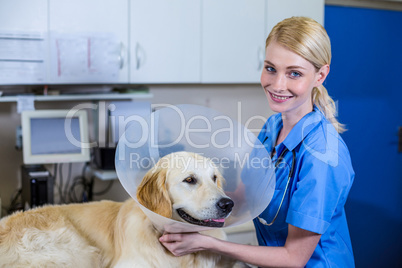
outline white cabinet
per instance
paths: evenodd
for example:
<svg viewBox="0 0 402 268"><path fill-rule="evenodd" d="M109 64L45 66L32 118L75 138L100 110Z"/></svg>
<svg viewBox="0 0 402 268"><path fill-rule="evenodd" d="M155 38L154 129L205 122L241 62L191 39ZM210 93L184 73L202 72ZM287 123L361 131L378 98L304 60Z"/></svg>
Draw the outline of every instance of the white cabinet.
<svg viewBox="0 0 402 268"><path fill-rule="evenodd" d="M287 17L303 15L311 17L323 24L324 18L324 0L192 0L84 0L0 0L0 84L117 84L206 83L259 83L265 52L265 40L269 32L276 23Z"/></svg>
<svg viewBox="0 0 402 268"><path fill-rule="evenodd" d="M47 0L0 0L0 85L11 84L43 84L47 79L46 65L47 63L47 53L48 5Z"/></svg>
<svg viewBox="0 0 402 268"><path fill-rule="evenodd" d="M47 8L47 0L0 0L0 31L15 31L19 32L23 31L27 31L46 32L47 30L48 11Z"/></svg>
<svg viewBox="0 0 402 268"><path fill-rule="evenodd" d="M324 0L283 0L279 1L273 0L268 0L266 3L266 18L267 20L265 32L267 36L269 33L276 24L286 18L294 16L305 16L314 19L321 24L324 25Z"/></svg>
<svg viewBox="0 0 402 268"><path fill-rule="evenodd" d="M200 83L200 10L201 0L190 1L186 0L152 0L148 1L138 0L130 0L130 83Z"/></svg>
<svg viewBox="0 0 402 268"><path fill-rule="evenodd" d="M265 34L264 20L265 0L259 0L247 1L245 0L203 0L202 7L202 83L255 83L259 82L261 72L264 58L264 44Z"/></svg>
<svg viewBox="0 0 402 268"><path fill-rule="evenodd" d="M201 62L202 66L202 76L201 81L204 83L259 83L265 55L265 39L274 25L285 18L293 16L307 16L316 20L322 24L324 13L324 0L255 0L251 1L241 0L203 0L202 5L202 58Z"/></svg>
<svg viewBox="0 0 402 268"><path fill-rule="evenodd" d="M128 46L129 42L128 33L129 19L128 0L87 0L83 1L79 0L49 0L49 20L50 54L51 59L50 72L50 83L128 83Z"/></svg>

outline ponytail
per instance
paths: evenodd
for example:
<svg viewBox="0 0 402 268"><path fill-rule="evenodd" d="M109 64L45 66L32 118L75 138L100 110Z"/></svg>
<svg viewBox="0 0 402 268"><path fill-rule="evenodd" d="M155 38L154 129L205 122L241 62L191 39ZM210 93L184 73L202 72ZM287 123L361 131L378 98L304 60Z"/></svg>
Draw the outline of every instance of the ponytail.
<svg viewBox="0 0 402 268"><path fill-rule="evenodd" d="M313 88L312 95L313 104L315 104L318 108L324 115L332 124L334 126L338 133L342 133L346 131L345 125L340 123L336 118L337 112L336 105L334 101L329 95L326 89L322 84L321 86Z"/></svg>

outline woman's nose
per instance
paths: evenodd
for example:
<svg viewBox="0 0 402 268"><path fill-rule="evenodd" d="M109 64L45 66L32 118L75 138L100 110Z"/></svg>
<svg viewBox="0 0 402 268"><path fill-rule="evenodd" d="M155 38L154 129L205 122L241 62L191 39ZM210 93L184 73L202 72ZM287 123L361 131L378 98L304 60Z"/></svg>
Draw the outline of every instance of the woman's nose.
<svg viewBox="0 0 402 268"><path fill-rule="evenodd" d="M271 86L272 90L277 91L277 92L282 91L286 89L286 77L282 75L276 74L273 78Z"/></svg>

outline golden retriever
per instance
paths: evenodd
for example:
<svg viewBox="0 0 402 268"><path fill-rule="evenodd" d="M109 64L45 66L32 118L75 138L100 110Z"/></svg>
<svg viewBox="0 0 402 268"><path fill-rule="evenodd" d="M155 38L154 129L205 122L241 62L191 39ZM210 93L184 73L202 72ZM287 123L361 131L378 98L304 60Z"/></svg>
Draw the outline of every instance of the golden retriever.
<svg viewBox="0 0 402 268"><path fill-rule="evenodd" d="M208 267L231 266L232 262L216 254L204 251L176 258L162 246L158 240L161 234L132 198L123 203L107 201L43 207L13 214L0 221L0 267L167 267ZM137 189L137 199L144 206L161 215L177 220L205 226L222 226L225 218L231 213L233 203L222 190L223 177L210 160L194 153L180 152L163 157L145 176ZM221 239L226 239L223 230L218 228L203 232Z"/></svg>

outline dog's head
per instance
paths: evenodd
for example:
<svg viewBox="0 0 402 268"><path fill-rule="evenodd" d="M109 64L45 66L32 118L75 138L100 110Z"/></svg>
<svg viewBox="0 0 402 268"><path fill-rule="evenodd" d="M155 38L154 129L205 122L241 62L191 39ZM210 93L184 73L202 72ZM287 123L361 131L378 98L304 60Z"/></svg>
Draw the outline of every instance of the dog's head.
<svg viewBox="0 0 402 268"><path fill-rule="evenodd" d="M158 162L144 177L137 190L137 200L144 206L156 213L166 217L187 222L198 225L214 227L223 227L225 219L231 212L234 205L233 201L225 194L222 188L224 179L217 168L210 159L206 158L194 153L182 152L174 153L161 158Z"/></svg>

